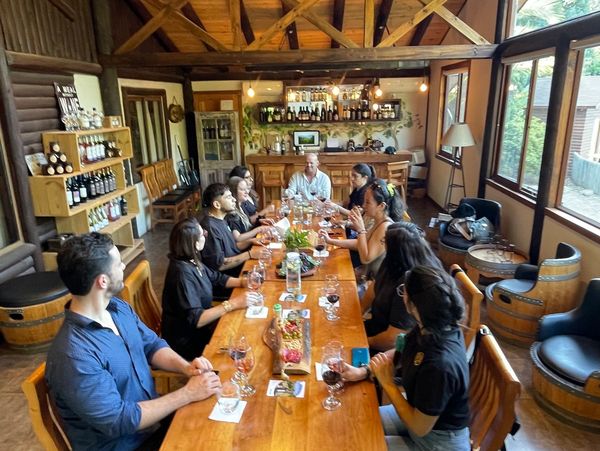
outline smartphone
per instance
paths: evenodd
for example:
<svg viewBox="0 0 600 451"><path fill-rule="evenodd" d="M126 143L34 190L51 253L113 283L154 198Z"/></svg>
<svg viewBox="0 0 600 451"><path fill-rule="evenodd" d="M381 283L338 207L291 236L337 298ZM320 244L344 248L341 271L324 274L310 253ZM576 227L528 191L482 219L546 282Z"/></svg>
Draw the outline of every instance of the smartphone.
<svg viewBox="0 0 600 451"><path fill-rule="evenodd" d="M352 348L351 352L352 360L352 366L358 367L361 365L369 363L369 352L368 348Z"/></svg>

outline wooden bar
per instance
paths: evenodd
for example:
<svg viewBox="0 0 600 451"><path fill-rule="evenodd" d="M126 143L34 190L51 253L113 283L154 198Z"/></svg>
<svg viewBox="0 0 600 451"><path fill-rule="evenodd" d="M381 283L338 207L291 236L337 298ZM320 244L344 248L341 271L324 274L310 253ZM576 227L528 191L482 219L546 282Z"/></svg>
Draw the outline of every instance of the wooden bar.
<svg viewBox="0 0 600 451"><path fill-rule="evenodd" d="M291 375L292 381L306 381L305 398L279 398L266 396L268 380L280 378L272 374L273 364L272 352L263 341L263 333L273 317L272 308L285 288L285 282L270 282L264 283L265 304L271 313L267 319L245 319L245 310L234 311L221 318L210 343L203 353L220 372L220 380L227 380L234 372L233 363L228 354L219 349L228 345L230 336L244 334L253 348L256 362L254 370L250 374L250 382L256 389L256 395L246 399L247 404L239 424L211 421L208 417L216 402L215 397L183 407L177 411L160 450L194 450L201 444L202 448L225 450L278 450L355 449L386 450L386 445L378 410L378 404L374 386L371 382L346 383L344 392L341 396L342 406L336 411L326 411L321 404L327 395L326 383L316 380L314 363L322 359L322 347L331 340L340 340L344 346L344 358L350 362L350 348L367 346L355 281L340 281L340 321L328 322L318 303L319 292L323 282L307 282L302 284L302 291L308 298L300 307L310 309L311 358L311 375ZM246 295L246 289L237 288L233 291L232 298Z"/></svg>

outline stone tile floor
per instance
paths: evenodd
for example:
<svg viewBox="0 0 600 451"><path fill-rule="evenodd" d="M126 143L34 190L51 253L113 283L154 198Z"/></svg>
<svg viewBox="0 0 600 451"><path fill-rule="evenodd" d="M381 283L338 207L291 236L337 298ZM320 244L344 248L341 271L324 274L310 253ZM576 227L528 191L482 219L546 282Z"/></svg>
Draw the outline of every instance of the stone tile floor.
<svg viewBox="0 0 600 451"><path fill-rule="evenodd" d="M600 450L600 435L574 428L551 416L541 409L533 398L531 386L531 362L528 349L517 347L499 340L501 346L523 386L522 394L517 406L517 411L522 427L515 438L507 437L506 446L509 451L541 450L545 451L572 450ZM20 382L45 359L45 354L19 354L9 350L3 342L0 346L0 407L4 413L0 416L0 450L23 451L33 451L42 449L33 433L28 415L26 400L20 389ZM154 287L159 297L162 292L163 280L167 265L166 251L170 226L162 225L144 236L146 250L145 256L151 263ZM437 215L438 207L427 199L409 200L410 213L414 221L425 228L431 216ZM482 322L485 323L485 306L482 315ZM134 268L134 263L128 269Z"/></svg>

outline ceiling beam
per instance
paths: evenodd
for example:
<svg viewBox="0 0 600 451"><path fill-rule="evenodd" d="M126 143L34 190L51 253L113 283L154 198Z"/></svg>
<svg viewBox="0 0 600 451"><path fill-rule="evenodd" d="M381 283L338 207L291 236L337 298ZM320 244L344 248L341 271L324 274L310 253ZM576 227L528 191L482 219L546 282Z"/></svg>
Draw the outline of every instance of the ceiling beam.
<svg viewBox="0 0 600 451"><path fill-rule="evenodd" d="M293 22L287 27L286 32L290 49L295 50L299 49L299 44L297 30L295 22ZM281 2L282 6L282 10L284 15L288 13L291 9L291 6L289 6L282 0Z"/></svg>
<svg viewBox="0 0 600 451"><path fill-rule="evenodd" d="M344 34L335 28L332 24L313 13L309 11L304 11L302 14L303 17L333 39L334 39L341 45L347 48L358 48L360 47ZM299 5L298 0L282 0L286 3L291 6Z"/></svg>
<svg viewBox="0 0 600 451"><path fill-rule="evenodd" d="M343 27L345 4L345 0L334 0L333 11L333 21L332 26L340 32L342 32ZM332 38L331 41L331 48L339 48L340 46L339 42Z"/></svg>
<svg viewBox="0 0 600 451"><path fill-rule="evenodd" d="M363 48L369 48L373 47L374 23L374 12L375 8L374 4L374 0L365 0L364 5L364 25Z"/></svg>
<svg viewBox="0 0 600 451"><path fill-rule="evenodd" d="M183 27L206 44L207 44L219 51L230 51L230 49L215 38L193 21L188 18L181 12L177 10L173 12L172 17ZM148 4L156 8L160 8L163 4L158 0L143 0Z"/></svg>
<svg viewBox="0 0 600 451"><path fill-rule="evenodd" d="M485 45L490 43L477 32L458 17L451 12L443 6L441 6L435 10L435 13L443 19L454 29L462 35L471 42L478 45Z"/></svg>
<svg viewBox="0 0 600 451"><path fill-rule="evenodd" d="M252 27L243 0L239 0L240 2L241 25L243 33L245 38L246 44L252 43L255 39Z"/></svg>
<svg viewBox="0 0 600 451"><path fill-rule="evenodd" d="M342 70L330 71L310 71L304 72L275 70L277 71L262 71L260 78L261 81L272 80L279 80L322 79L324 82L328 80L340 78L347 72ZM361 80L370 79L375 77L386 78L423 77L423 69L387 69L379 70L371 70L357 71L356 76L346 75L345 81L351 83L356 80ZM231 72L223 74L196 72L191 72L189 76L191 80L196 81L229 80L256 80L256 73L240 72Z"/></svg>
<svg viewBox="0 0 600 451"><path fill-rule="evenodd" d="M254 51L229 52L165 53L131 53L124 55L99 55L100 64L111 66L122 67L217 66L273 64L277 62L283 64L296 64L300 70L303 65L315 65L334 62L352 68L354 63L389 61L438 60L443 59L490 59L497 45L493 44L480 46L469 44L467 45L439 45L412 47L408 46L383 48L325 49Z"/></svg>
<svg viewBox="0 0 600 451"><path fill-rule="evenodd" d="M418 24L412 37L409 46L418 46L421 42L434 16L430 14L427 18Z"/></svg>
<svg viewBox="0 0 600 451"><path fill-rule="evenodd" d="M159 28L167 20L170 15L184 5L189 0L174 0L167 4L160 4L162 5L157 13L137 31L124 42L119 48L115 50L114 54L124 54L130 52L135 49Z"/></svg>
<svg viewBox="0 0 600 451"><path fill-rule="evenodd" d="M129 7L142 23L148 22L152 17L152 15L146 7L141 0L126 0L126 2ZM171 39L167 35L162 29L157 29L154 34L158 42L165 51L178 52L179 50Z"/></svg>
<svg viewBox="0 0 600 451"><path fill-rule="evenodd" d="M314 5L319 0L303 0L302 2L293 8L270 27L256 40L252 44L248 45L247 50L257 50L263 47L273 36L287 28L295 19Z"/></svg>
<svg viewBox="0 0 600 451"><path fill-rule="evenodd" d="M231 31L233 35L233 50L241 50L242 46L242 40L241 17L241 0L229 0L229 16L231 28Z"/></svg>
<svg viewBox="0 0 600 451"><path fill-rule="evenodd" d="M402 24L387 37L383 41L378 44L377 48L386 47L390 47L418 24L435 11L438 7L443 5L448 0L433 0L415 13L412 19Z"/></svg>
<svg viewBox="0 0 600 451"><path fill-rule="evenodd" d="M181 12L185 18L192 22L200 28L206 32L206 28L194 9L192 5L189 2L181 8ZM203 41L201 39L199 43L203 47L205 47L209 51L213 51L216 49Z"/></svg>
<svg viewBox="0 0 600 451"><path fill-rule="evenodd" d="M381 41L384 33L394 0L382 0L379 10L374 32L373 41L373 46L377 46Z"/></svg>

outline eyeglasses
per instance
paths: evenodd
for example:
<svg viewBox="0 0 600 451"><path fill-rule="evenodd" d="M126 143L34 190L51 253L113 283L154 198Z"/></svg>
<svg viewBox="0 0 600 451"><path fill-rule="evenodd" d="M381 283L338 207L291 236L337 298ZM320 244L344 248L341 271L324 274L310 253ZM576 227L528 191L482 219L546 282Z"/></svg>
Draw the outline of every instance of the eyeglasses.
<svg viewBox="0 0 600 451"><path fill-rule="evenodd" d="M396 292L399 297L404 297L405 291L405 284L403 283L396 287Z"/></svg>

